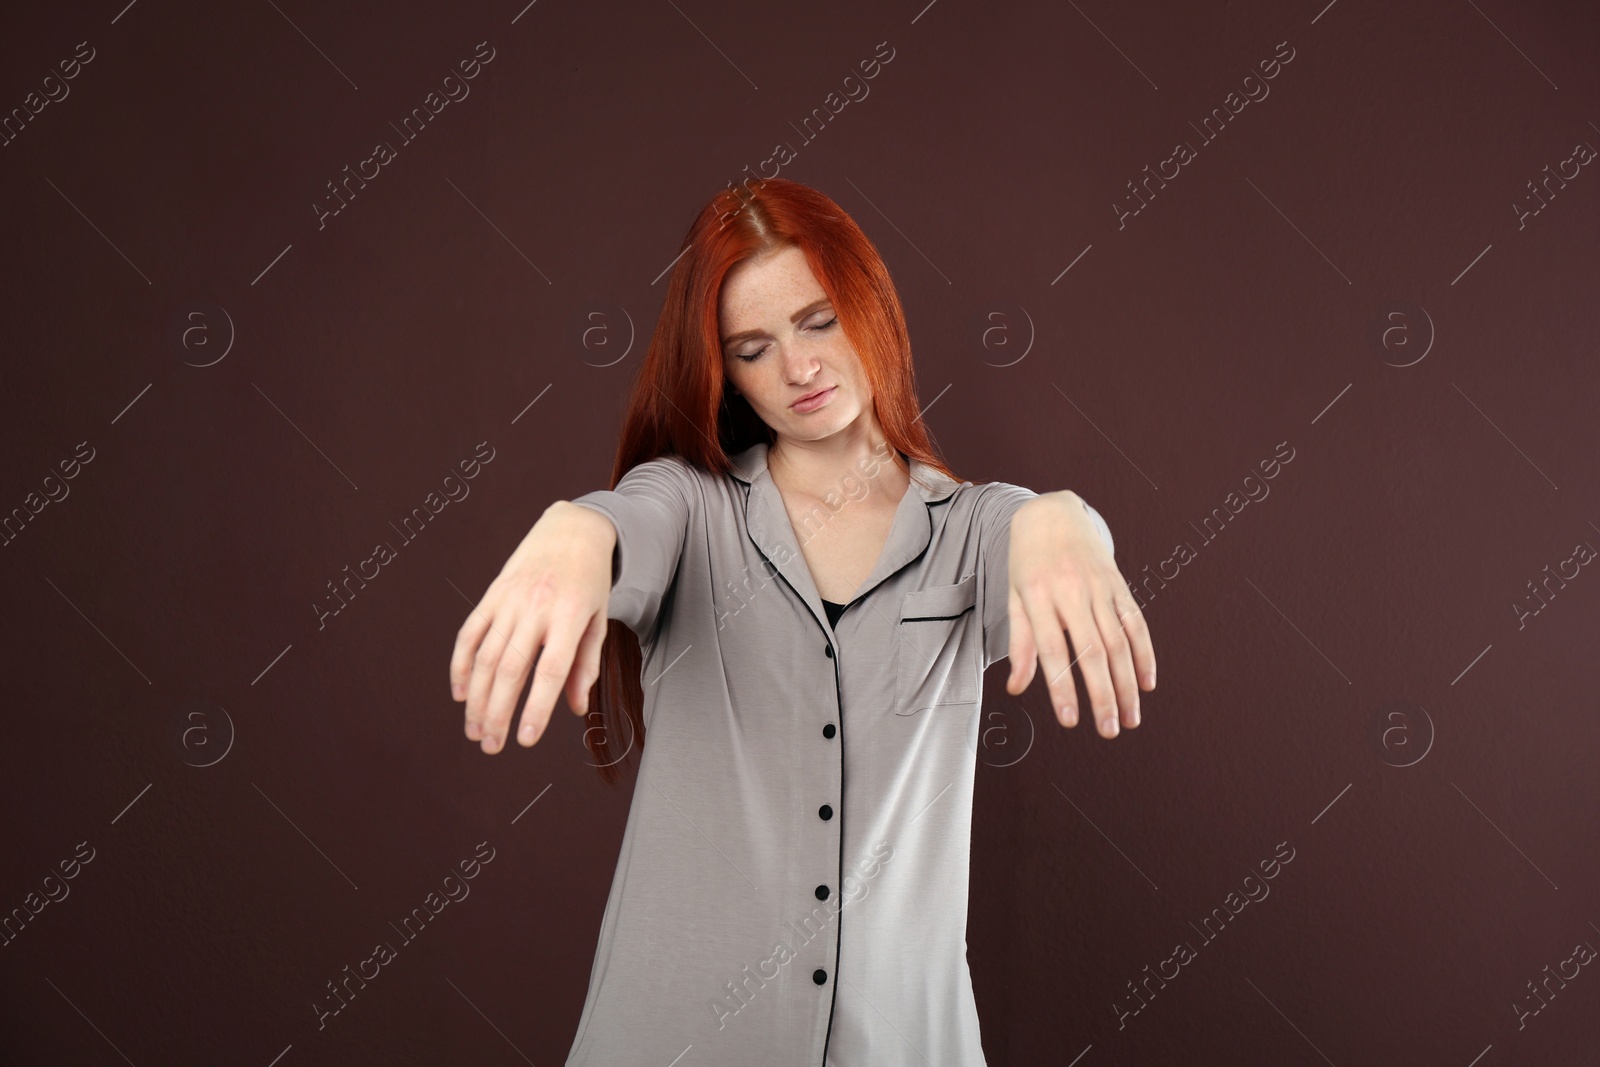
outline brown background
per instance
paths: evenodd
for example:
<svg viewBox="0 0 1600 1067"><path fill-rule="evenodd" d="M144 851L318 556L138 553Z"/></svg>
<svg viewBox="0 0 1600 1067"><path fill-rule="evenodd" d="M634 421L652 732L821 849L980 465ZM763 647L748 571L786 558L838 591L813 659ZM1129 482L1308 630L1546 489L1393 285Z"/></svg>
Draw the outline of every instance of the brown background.
<svg viewBox="0 0 1600 1067"><path fill-rule="evenodd" d="M1145 606L1161 667L1140 728L1111 741L1053 725L1040 681L1014 701L991 670L974 829L969 955L990 1064L1590 1065L1600 1058L1600 981L1587 966L1520 1027L1514 1005L1581 943L1600 946L1594 567L1535 601L1528 587L1600 537L1595 428L1600 173L1590 164L1519 225L1530 182L1600 138L1600 17L1591 3L1270 4L846 4L777 11L739 3L427 5L112 3L6 16L0 108L18 107L83 40L96 55L0 154L7 282L2 510L20 508L82 441L94 457L3 549L8 672L0 910L18 909L83 841L95 856L0 952L5 1063L560 1064L574 1036L632 787L602 788L566 710L540 745L487 757L465 738L446 680L454 631L546 504L607 484L621 409L684 232L701 203L785 141L797 154L780 173L825 190L861 223L890 263L908 312L927 417L957 474L1079 492L1106 515L1129 580L1155 572L1182 541L1196 553ZM312 1004L483 841L496 851L470 888L320 1031ZM410 145L391 129L484 40L495 57ZM494 457L412 542L392 528L486 440ZM1210 144L1193 128L1283 42L1295 56ZM886 40L895 57L811 141L795 127ZM322 229L312 206L382 138L398 156ZM1195 930L1282 842L1295 856L1212 942ZM1112 206L1181 139L1197 156L1121 229ZM397 557L320 629L313 604L385 539ZM1129 988L1182 943L1195 955L1139 1013ZM1270 488L1207 540L1206 515ZM1265 483L1248 478L1285 441L1295 457Z"/></svg>

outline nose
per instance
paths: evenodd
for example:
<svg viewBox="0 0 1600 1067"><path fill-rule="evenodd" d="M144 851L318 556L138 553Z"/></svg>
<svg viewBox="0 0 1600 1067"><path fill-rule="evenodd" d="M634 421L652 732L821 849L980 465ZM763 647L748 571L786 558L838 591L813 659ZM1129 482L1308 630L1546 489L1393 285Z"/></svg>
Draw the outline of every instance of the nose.
<svg viewBox="0 0 1600 1067"><path fill-rule="evenodd" d="M790 385L804 386L813 380L820 368L820 361L813 355L807 355L790 346L785 346L783 358L783 369L785 381Z"/></svg>

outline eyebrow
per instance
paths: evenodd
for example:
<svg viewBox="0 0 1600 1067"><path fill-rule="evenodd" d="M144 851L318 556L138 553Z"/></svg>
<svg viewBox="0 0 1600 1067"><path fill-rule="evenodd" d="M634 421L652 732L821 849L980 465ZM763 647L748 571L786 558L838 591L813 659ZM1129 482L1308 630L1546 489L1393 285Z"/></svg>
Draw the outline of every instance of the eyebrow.
<svg viewBox="0 0 1600 1067"><path fill-rule="evenodd" d="M804 318L822 308L831 304L831 300L825 296L800 309L791 315L790 322L796 324ZM760 329L751 329L736 333L722 339L721 344L725 348L745 340L765 335L765 331Z"/></svg>

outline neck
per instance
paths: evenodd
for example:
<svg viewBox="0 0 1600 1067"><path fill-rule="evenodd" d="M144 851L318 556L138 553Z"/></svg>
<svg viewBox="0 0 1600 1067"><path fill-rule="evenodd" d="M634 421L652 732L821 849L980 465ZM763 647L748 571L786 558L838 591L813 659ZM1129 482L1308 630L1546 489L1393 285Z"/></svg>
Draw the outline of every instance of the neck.
<svg viewBox="0 0 1600 1067"><path fill-rule="evenodd" d="M782 435L768 448L767 461L769 472L780 489L799 492L818 498L826 498L831 492L850 497L852 484L867 483L869 491L894 496L904 489L909 480L900 460L877 425L857 424L817 441L796 440Z"/></svg>

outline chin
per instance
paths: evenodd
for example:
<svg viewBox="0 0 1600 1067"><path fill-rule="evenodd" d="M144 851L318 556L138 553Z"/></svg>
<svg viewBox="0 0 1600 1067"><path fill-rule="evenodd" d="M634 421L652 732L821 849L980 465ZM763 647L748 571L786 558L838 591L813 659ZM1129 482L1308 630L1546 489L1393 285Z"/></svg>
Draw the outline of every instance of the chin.
<svg viewBox="0 0 1600 1067"><path fill-rule="evenodd" d="M800 420L799 425L814 432L813 440L828 436L850 425L860 417L862 411L859 407L849 410L837 400L818 413L825 418L793 412L789 412L796 420Z"/></svg>

